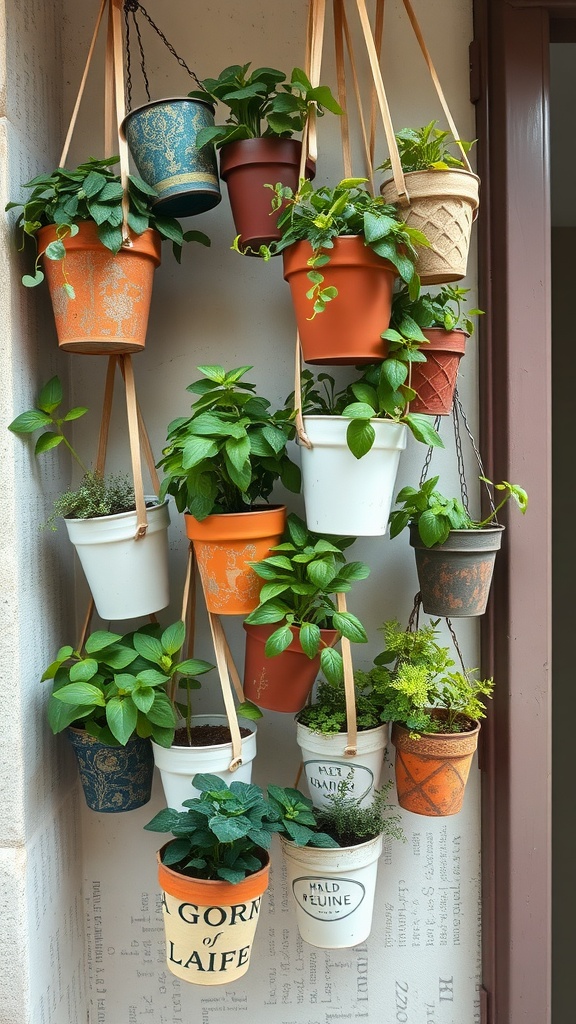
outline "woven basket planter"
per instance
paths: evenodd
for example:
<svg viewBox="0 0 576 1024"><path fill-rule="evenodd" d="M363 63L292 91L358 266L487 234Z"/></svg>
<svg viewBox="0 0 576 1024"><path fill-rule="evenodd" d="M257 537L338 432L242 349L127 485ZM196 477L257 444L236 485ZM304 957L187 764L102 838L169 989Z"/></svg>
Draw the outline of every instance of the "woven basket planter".
<svg viewBox="0 0 576 1024"><path fill-rule="evenodd" d="M465 278L472 225L479 202L479 178L467 170L425 170L406 173L405 179L410 205L401 209L402 215L408 225L422 232L430 242L430 247L418 247L416 270L423 284L437 284L457 281ZM393 180L388 180L381 186L381 194L387 203L399 204L398 192Z"/></svg>

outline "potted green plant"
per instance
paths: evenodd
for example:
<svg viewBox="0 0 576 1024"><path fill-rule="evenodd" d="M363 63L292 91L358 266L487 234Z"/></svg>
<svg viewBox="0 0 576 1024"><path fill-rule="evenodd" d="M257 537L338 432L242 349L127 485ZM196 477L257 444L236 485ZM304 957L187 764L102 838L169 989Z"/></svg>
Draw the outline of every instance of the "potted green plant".
<svg viewBox="0 0 576 1024"><path fill-rule="evenodd" d="M353 364L372 363L387 356L387 348L382 336L389 324L394 280L399 276L417 292L418 280L415 274L416 243L427 244L424 235L407 226L400 218L395 208L367 191L364 178L343 179L334 187L322 186L315 190L309 181L301 180L298 192L278 184L275 189L275 209L285 206L277 223L283 235L273 249L284 252L284 277L289 283L305 362L321 364Z"/></svg>
<svg viewBox="0 0 576 1024"><path fill-rule="evenodd" d="M138 177L128 177L128 209L129 245L123 241L123 191L120 177L110 169L119 159L111 157L103 160L90 159L73 170L58 167L51 173L38 176L23 185L31 193L24 203L9 202L5 210L20 209L17 223L24 235L34 237L37 251L33 274L24 275L22 283L33 288L46 278L49 285L60 346L63 350L91 354L119 354L139 351L144 348L154 271L160 262L160 244L163 238L172 241L175 255L179 263L183 241L195 240L209 246L210 240L201 232L184 232L177 221L154 212L153 201L157 196L153 189Z"/></svg>
<svg viewBox="0 0 576 1024"><path fill-rule="evenodd" d="M302 487L308 524L312 530L339 535L378 536L386 533L401 451L405 449L407 427L414 437L427 445L444 447L440 438L428 417L408 410L414 393L409 377L421 356L417 346L408 340L390 338L390 355L380 363L365 367L354 381L338 391L333 377L323 371L316 380L310 371L303 371L301 393L304 431L312 447L301 445ZM287 408L295 401L292 394L287 400Z"/></svg>
<svg viewBox="0 0 576 1024"><path fill-rule="evenodd" d="M478 739L481 718L485 717L485 699L492 697L493 679L477 680L471 670L454 672L448 648L438 644L438 619L414 631L404 630L395 620L384 623L385 651L376 657L370 673L356 672L359 686L371 688L380 709L381 718L392 722L392 742L396 748L395 775L400 806L415 813L431 816L445 816L458 813L462 806L465 787Z"/></svg>
<svg viewBox="0 0 576 1024"><path fill-rule="evenodd" d="M27 435L42 431L35 444L35 454L39 456L64 445L84 475L79 486L65 492L56 499L48 524L54 529L57 517L62 517L70 539L75 547L95 602L98 613L103 620L119 620L151 614L167 606L170 600L168 570L168 546L167 533L170 520L167 499L150 495L146 496L148 528L145 536L136 540L137 517L133 484L123 475L104 476L89 470L65 434L65 425L86 415L86 407L74 407L64 414L60 408L63 398L62 384L56 375L45 384L38 395L36 407L21 414L7 428L17 435Z"/></svg>
<svg viewBox="0 0 576 1024"><path fill-rule="evenodd" d="M172 832L174 837L158 852L158 870L165 927L168 969L179 978L194 984L227 984L241 977L248 970L253 939L258 921L262 897L268 885L270 842L274 832L283 831L297 842L336 844L331 838L319 832L307 800L296 792L289 807L283 807L272 797L267 801L259 787L241 782L226 783L213 774L198 774L192 782L199 796L185 801L185 812L169 808L159 812L144 828L159 833Z"/></svg>
<svg viewBox="0 0 576 1024"><path fill-rule="evenodd" d="M286 442L294 436L293 415L284 410L272 413L268 400L255 395L255 386L241 379L250 368L245 366L228 371L220 366L200 366L202 377L187 388L197 397L189 417L180 417L169 424L167 441L160 464L165 474L160 495L173 494L179 512L185 512L187 534L193 542L209 611L221 614L246 614L257 605L259 580L247 563L265 556L282 535L285 523L285 506L265 506L277 479L296 494L300 488L300 471L287 455Z"/></svg>
<svg viewBox="0 0 576 1024"><path fill-rule="evenodd" d="M420 128L404 128L395 135L410 206L401 206L402 214L410 226L424 233L429 243L427 247L419 248L416 269L423 284L437 284L457 281L465 277L472 224L479 205L479 178L465 167L463 160L451 153L449 147L459 145L462 156L468 153L473 143L453 139L451 132L438 129L435 120ZM400 203L397 188L392 178L382 184L381 193L387 203ZM391 160L386 160L380 169L385 171L391 169Z"/></svg>
<svg viewBox="0 0 576 1024"><path fill-rule="evenodd" d="M480 521L473 520L457 498L447 498L435 489L440 477L436 476L424 482L419 490L409 486L402 489L395 500L403 505L390 514L390 537L396 537L407 525L410 530L410 545L415 548L416 564L424 611L434 615L453 617L475 616L484 614L490 590L496 553L500 547L504 527L494 522L497 515L511 497L524 515L527 509L528 497L522 487L504 481L495 485L482 477L485 483L503 493L503 498L488 516Z"/></svg>
<svg viewBox="0 0 576 1024"><path fill-rule="evenodd" d="M337 114L343 113L326 85L314 88L302 69L294 68L289 80L283 71L267 67L257 68L251 72L249 64L226 67L217 78L204 78L201 83L204 91L196 91L189 94L197 99L208 98L227 107L229 112L225 123L199 131L197 145L215 144L220 151L220 172L227 185L240 251L257 256L261 245L268 245L280 237L272 211L269 193L265 189L266 184L279 182L288 187L297 188L301 158L301 142L292 137L303 130L309 113L312 109L321 117L326 109ZM307 172L312 177L315 165L308 163Z"/></svg>
<svg viewBox="0 0 576 1024"><path fill-rule="evenodd" d="M265 583L261 590L259 606L247 616L244 626L247 633L244 684L245 696L258 706L277 711L294 712L302 708L320 668L328 679L338 682L343 678L342 655L333 649L341 635L358 644L367 641L365 628L355 615L338 609L332 597L349 591L353 582L366 578L371 570L362 562L347 562L343 551L354 542L349 538L323 537L313 534L295 513L288 515L286 534L281 544L274 546L270 556L252 564L254 571Z"/></svg>
<svg viewBox="0 0 576 1024"><path fill-rule="evenodd" d="M346 948L355 946L367 939L371 929L379 857L382 851L384 838L405 841L398 814L390 814L390 806L387 801L390 784L375 792L370 804L362 805L349 794L349 782L344 778L336 792L329 797L327 806L317 810L297 791L268 786L268 796L282 818L280 838L287 869L288 881L296 906L296 920L301 937L312 945L324 948ZM332 844L314 842L317 828L333 840ZM305 814L311 817L303 822L309 833L312 828L312 841L307 841L300 822ZM295 813L299 814L296 830L292 827Z"/></svg>
<svg viewBox="0 0 576 1024"><path fill-rule="evenodd" d="M379 786L385 750L388 742L388 724L381 721L380 706L373 698L373 689L370 685L361 687L355 679L355 695L357 730L357 753L353 755L346 754L348 721L344 688L341 683L319 679L312 700L297 715L297 739L310 796L315 807L327 807L329 796L337 791L341 781L347 780L348 795L356 800L360 806L368 805Z"/></svg>
<svg viewBox="0 0 576 1024"><path fill-rule="evenodd" d="M63 645L41 678L52 681L52 693L48 703L48 721L54 735L66 730L77 757L87 805L92 809L102 812L131 810L149 801L154 763L150 738L161 748L169 747L173 742L177 720L175 707L167 692L167 686L192 688L197 685L196 676L207 672L214 667L201 659L180 659L184 630L184 623L176 622L163 631L158 624L150 624L124 635L98 629L89 635L82 650Z"/></svg>
<svg viewBox="0 0 576 1024"><path fill-rule="evenodd" d="M447 285L441 288L437 294L422 293L415 299L411 298L407 288L402 286L393 297L391 321L387 337L399 344L405 339L423 346L419 351L422 360L413 365L410 383L415 395L410 402L411 412L435 416L451 414L452 406L460 360L464 354L467 338L474 333L474 317L482 315L483 311L476 309L464 310L468 289Z"/></svg>

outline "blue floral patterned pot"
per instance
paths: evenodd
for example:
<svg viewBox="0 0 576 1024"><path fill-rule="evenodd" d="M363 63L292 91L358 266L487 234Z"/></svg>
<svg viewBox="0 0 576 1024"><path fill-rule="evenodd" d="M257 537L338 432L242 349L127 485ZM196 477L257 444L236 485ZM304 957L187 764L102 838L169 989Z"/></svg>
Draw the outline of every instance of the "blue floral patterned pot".
<svg viewBox="0 0 576 1024"><path fill-rule="evenodd" d="M76 755L85 796L88 807L98 812L111 813L133 810L150 801L154 763L150 740L134 737L124 746L111 746L103 743L91 736L84 730L71 727L67 732Z"/></svg>
<svg viewBox="0 0 576 1024"><path fill-rule="evenodd" d="M214 126L214 110L211 104L205 101L182 97L176 97L152 102L134 109L124 119L121 126L140 175L158 194L158 200L153 203L155 211L167 216L184 217L205 212L222 201L214 146L208 145L199 150L196 146L196 136L202 128Z"/></svg>

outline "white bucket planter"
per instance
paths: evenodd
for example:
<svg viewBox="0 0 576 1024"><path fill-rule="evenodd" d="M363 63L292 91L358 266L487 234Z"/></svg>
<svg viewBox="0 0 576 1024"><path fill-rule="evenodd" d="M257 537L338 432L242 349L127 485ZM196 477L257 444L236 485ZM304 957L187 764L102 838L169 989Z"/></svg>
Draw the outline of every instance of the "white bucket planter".
<svg viewBox="0 0 576 1024"><path fill-rule="evenodd" d="M406 447L407 426L391 421L376 419L370 420L377 436L372 449L360 459L355 458L346 443L346 432L350 419L337 416L305 416L304 421L305 430L312 444L312 449L301 446L302 485L308 528L312 531L345 536L380 536L386 533L394 492L400 454Z"/></svg>
<svg viewBox="0 0 576 1024"><path fill-rule="evenodd" d="M167 498L163 503L147 508L148 529L145 537L135 541L137 526L137 511L87 519L64 519L70 540L75 546L99 615L106 620L117 620L140 617L159 611L169 604L168 555L167 531L170 521ZM146 502L158 501L154 496L146 496Z"/></svg>
<svg viewBox="0 0 576 1024"><path fill-rule="evenodd" d="M315 807L329 807L328 797L337 792L339 784L345 779L349 784L348 795L357 800L360 806L367 806L372 802L374 789L379 787L385 749L388 741L388 724L358 732L357 741L357 755L348 757L343 753L348 739L345 733L327 735L315 732L305 725L297 723L297 741L301 749L303 763L310 796Z"/></svg>
<svg viewBox="0 0 576 1024"><path fill-rule="evenodd" d="M216 775L228 784L234 781L251 783L252 763L256 755L256 739L257 727L253 721L240 719L238 724L251 730L251 735L242 739L242 765L233 772L229 772L229 765L232 759L232 742L209 746L198 746L194 747L176 746L166 748L152 742L154 761L160 772L165 796L168 807L180 810L184 801L201 795L192 784L192 778L198 773L208 773ZM225 715L198 715L191 718L192 727L205 725L228 726L228 721Z"/></svg>
<svg viewBox="0 0 576 1024"><path fill-rule="evenodd" d="M326 948L348 948L364 941L370 935L379 856L382 851L382 835L358 846L333 849L299 847L281 837L282 846L286 862L289 888L295 900L297 925L302 939L315 946Z"/></svg>

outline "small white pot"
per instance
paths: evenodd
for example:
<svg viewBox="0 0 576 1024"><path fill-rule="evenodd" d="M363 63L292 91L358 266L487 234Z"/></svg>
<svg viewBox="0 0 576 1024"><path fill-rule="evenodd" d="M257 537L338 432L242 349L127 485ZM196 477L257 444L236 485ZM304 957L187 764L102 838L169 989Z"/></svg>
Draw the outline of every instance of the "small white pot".
<svg viewBox="0 0 576 1024"><path fill-rule="evenodd" d="M302 487L305 503L307 527L312 531L347 536L378 536L386 534L401 450L406 448L407 426L396 422L378 419L370 420L377 436L372 449L360 459L355 458L346 443L346 431L351 420L342 416L304 416L304 427L313 447L301 446Z"/></svg>
<svg viewBox="0 0 576 1024"><path fill-rule="evenodd" d="M64 519L70 540L74 544L100 617L106 620L117 620L140 617L156 612L169 604L168 555L167 533L170 520L167 500L147 509L148 529L144 537L136 541L137 511L87 519ZM154 496L146 496L146 502L158 501Z"/></svg>
<svg viewBox="0 0 576 1024"><path fill-rule="evenodd" d="M198 773L208 773L213 774L224 780L228 785L234 781L251 783L252 763L256 755L256 725L252 720L239 719L240 726L250 729L252 735L242 738L242 765L233 772L229 772L229 765L232 759L232 742L209 746L199 746L195 747L177 746L165 748L152 741L154 760L160 772L167 806L180 810L184 800L198 797L200 793L192 784L192 778ZM228 726L228 718L224 715L200 715L191 717L191 727L206 725Z"/></svg>
<svg viewBox="0 0 576 1024"><path fill-rule="evenodd" d="M297 925L302 939L315 946L326 948L349 948L363 941L370 935L377 875L378 859L382 851L382 835L358 846L330 849L300 847L281 837L282 847L286 862L289 888L295 900Z"/></svg>
<svg viewBox="0 0 576 1024"><path fill-rule="evenodd" d="M357 754L349 757L344 754L347 738L345 733L327 735L315 732L305 725L297 723L297 741L301 749L303 763L310 796L315 807L329 807L328 797L337 791L339 783L345 780L349 783L348 795L357 800L360 806L366 806L372 802L374 790L379 786L385 749L388 741L388 728L387 723L372 729L357 732Z"/></svg>

